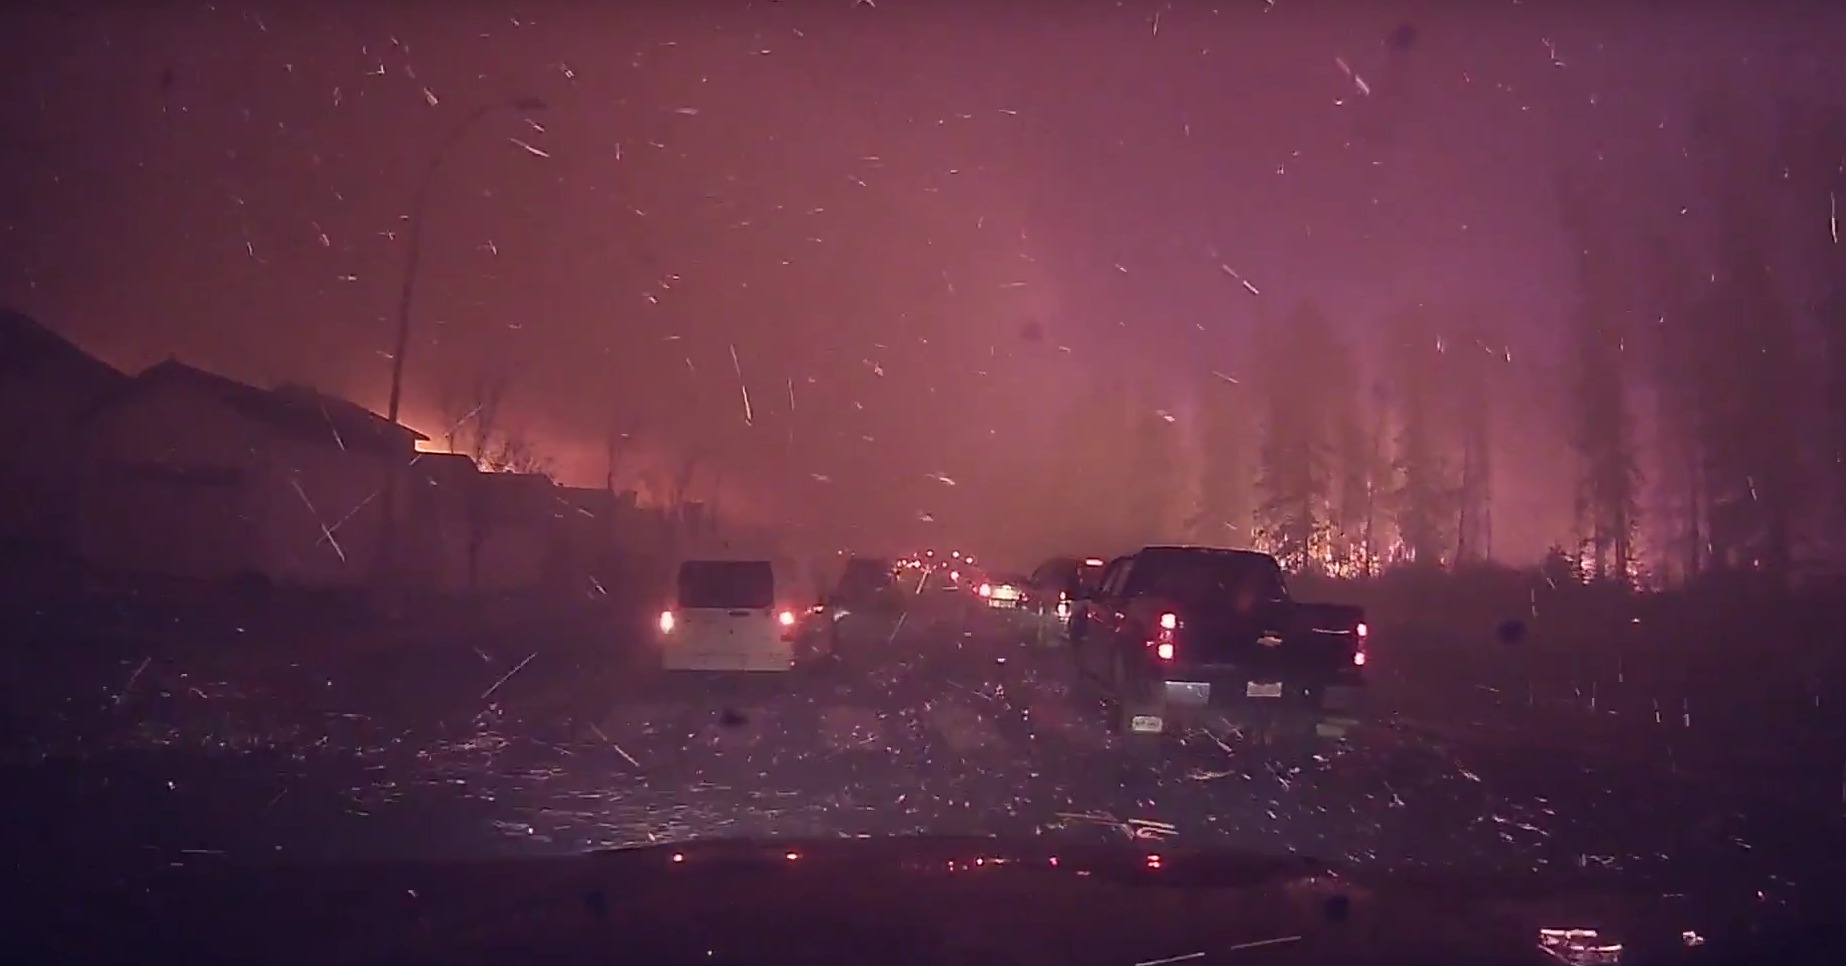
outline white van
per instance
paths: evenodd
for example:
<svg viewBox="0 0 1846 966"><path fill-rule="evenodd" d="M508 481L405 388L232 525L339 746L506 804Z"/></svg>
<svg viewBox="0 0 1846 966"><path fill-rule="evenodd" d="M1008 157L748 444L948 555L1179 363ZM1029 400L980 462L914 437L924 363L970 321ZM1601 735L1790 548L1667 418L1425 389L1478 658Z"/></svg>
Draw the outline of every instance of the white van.
<svg viewBox="0 0 1846 966"><path fill-rule="evenodd" d="M676 572L674 605L659 615L658 626L662 667L667 670L788 672L801 654L801 635L807 628L817 593L793 562L774 555L717 551L683 559Z"/></svg>

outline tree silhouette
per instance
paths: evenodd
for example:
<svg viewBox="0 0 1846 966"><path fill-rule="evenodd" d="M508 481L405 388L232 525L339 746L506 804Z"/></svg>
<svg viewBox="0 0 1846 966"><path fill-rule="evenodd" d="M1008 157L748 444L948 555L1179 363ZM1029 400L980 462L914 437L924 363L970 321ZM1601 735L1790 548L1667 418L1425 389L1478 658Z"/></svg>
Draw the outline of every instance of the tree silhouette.
<svg viewBox="0 0 1846 966"><path fill-rule="evenodd" d="M1617 307L1621 294L1610 254L1597 241L1604 226L1594 221L1603 200L1596 196L1596 188L1580 176L1567 172L1558 179L1558 208L1566 235L1575 249L1581 296L1572 318L1574 377L1572 381L1575 420L1573 442L1579 462L1576 511L1598 578L1628 580L1633 575L1641 482L1626 384L1625 341Z"/></svg>
<svg viewBox="0 0 1846 966"><path fill-rule="evenodd" d="M1251 411L1252 396L1245 387L1213 378L1204 382L1199 391L1198 442L1200 449L1200 477L1198 511L1192 531L1196 540L1211 545L1242 547L1250 546L1256 469L1255 435L1257 422Z"/></svg>
<svg viewBox="0 0 1846 966"><path fill-rule="evenodd" d="M1293 569L1322 568L1328 563L1328 531L1333 487L1331 449L1328 433L1328 402L1319 379L1313 378L1338 344L1329 319L1314 306L1303 303L1283 323L1261 322L1258 335L1264 420L1259 451L1258 502L1255 514L1259 539L1285 566Z"/></svg>

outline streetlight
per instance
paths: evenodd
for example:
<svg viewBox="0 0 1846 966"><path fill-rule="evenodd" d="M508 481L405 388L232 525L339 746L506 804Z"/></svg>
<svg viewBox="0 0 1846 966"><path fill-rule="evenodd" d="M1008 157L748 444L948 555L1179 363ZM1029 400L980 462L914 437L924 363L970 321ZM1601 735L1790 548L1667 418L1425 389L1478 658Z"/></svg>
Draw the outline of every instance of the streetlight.
<svg viewBox="0 0 1846 966"><path fill-rule="evenodd" d="M420 266L424 220L430 192L436 176L450 152L478 121L502 111L532 113L546 109L547 104L537 97L521 97L506 102L482 106L460 119L434 152L418 183L409 219L405 267L400 294L389 392L387 420L395 426L400 426L400 410L406 358L410 341L413 299ZM380 576L388 580L394 576L396 541L396 495L399 469L394 462L387 474L381 523L381 543L377 563Z"/></svg>

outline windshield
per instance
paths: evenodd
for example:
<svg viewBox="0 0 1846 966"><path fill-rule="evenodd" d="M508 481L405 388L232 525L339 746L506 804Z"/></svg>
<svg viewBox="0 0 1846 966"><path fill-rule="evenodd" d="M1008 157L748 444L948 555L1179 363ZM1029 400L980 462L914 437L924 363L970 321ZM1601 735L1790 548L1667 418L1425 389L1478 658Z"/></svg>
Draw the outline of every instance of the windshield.
<svg viewBox="0 0 1846 966"><path fill-rule="evenodd" d="M767 561L687 561L680 566L677 579L677 603L684 608L733 609L741 608L756 609L768 608L774 604L776 592L773 565Z"/></svg>
<svg viewBox="0 0 1846 966"><path fill-rule="evenodd" d="M5 855L26 880L119 882L122 870L549 854L709 839L963 834L1312 855L1370 872L1506 878L1565 870L1631 883L1696 873L1743 889L1818 888L1846 852L1846 241L1846 6L1825 4L1181 2L381 3L8 4L0 104L0 771ZM1161 606L1141 591L1190 601L1261 595L1249 621Z"/></svg>

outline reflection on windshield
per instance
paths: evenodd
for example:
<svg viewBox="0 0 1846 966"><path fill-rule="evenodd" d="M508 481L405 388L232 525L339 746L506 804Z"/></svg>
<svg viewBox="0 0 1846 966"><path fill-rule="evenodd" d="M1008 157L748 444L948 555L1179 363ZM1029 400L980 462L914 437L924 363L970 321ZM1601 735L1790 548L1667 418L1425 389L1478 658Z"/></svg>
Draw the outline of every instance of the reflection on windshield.
<svg viewBox="0 0 1846 966"><path fill-rule="evenodd" d="M1316 854L1360 871L1705 880L1803 896L1845 869L1846 641L1846 250L1836 231L1846 139L1839 47L1846 11L1751 8L1680 17L1653 10L1525 3L1485 17L1433 3L1315 17L1307 4L1086 4L1030 16L968 4L731 4L692 16L662 4L470 4L480 15L335 3L9 11L14 82L4 86L6 256L0 264L0 626L9 645L0 765L17 818L0 835L19 868L117 882L125 869L384 856L522 855L706 839L974 834L1029 838L1157 828L1160 848ZM1128 558L1127 582L1183 598L1298 595L1308 619L1221 630L1085 593L981 596L998 573L1095 580ZM693 649L769 655L746 672L684 672ZM1241 550L1194 565L1133 557L1143 546ZM686 622L681 607L773 608L762 620ZM693 561L723 545L774 547L770 564ZM840 574L860 575L878 594L837 594Z"/></svg>

